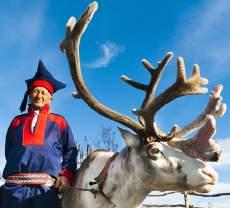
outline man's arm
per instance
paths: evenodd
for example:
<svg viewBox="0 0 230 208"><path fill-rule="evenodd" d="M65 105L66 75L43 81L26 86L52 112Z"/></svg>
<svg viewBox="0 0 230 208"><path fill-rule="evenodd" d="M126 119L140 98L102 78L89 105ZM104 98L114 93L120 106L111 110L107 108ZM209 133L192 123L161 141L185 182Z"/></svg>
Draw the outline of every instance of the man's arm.
<svg viewBox="0 0 230 208"><path fill-rule="evenodd" d="M67 187L72 184L73 178L76 172L77 164L76 158L77 154L77 150L73 135L71 130L68 124L67 124L65 129L64 129L62 134L63 144L63 153L62 170L58 179L56 183L56 188L59 188L60 191L65 191L66 187Z"/></svg>

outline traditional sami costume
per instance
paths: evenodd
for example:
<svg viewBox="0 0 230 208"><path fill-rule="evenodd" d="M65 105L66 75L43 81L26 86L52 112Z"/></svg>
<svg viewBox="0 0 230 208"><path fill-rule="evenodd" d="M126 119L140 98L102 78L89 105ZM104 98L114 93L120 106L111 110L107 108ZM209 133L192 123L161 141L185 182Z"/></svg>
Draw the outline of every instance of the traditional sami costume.
<svg viewBox="0 0 230 208"><path fill-rule="evenodd" d="M70 127L64 117L57 114L51 113L49 105L45 105L39 112L35 111L30 105L28 113L17 116L13 119L7 132L5 149L6 165L2 176L6 179L6 183L1 187L0 198L0 208L46 208L50 207L59 208L61 207L60 202L57 196L57 192L52 183L59 175L65 175L71 184L71 182L76 169L76 157L77 153L76 146ZM29 90L33 87L40 86L44 87L53 93L60 89L65 87L65 85L54 79L52 75L48 72L43 63L39 60L38 70L34 77L30 80L26 80L28 91L25 95L21 110L24 110ZM35 117L36 117L36 122L34 129L31 127Z"/></svg>

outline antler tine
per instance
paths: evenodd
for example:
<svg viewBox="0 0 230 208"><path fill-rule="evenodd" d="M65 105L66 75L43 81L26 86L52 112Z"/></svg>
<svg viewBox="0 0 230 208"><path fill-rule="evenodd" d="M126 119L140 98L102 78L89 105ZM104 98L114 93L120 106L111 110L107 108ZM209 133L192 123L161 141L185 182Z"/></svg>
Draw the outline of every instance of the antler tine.
<svg viewBox="0 0 230 208"><path fill-rule="evenodd" d="M123 81L132 86L138 89L145 91L147 91L148 86L144 84L137 82L124 75L122 75L121 78Z"/></svg>
<svg viewBox="0 0 230 208"><path fill-rule="evenodd" d="M134 87L138 89L140 89L146 92L146 96L142 105L142 109L145 105L147 105L149 101L153 99L156 89L156 87L160 79L162 73L165 67L172 57L174 53L170 52L168 53L167 53L163 60L160 62L159 63L157 68L155 70L154 68L146 59L142 59L142 61L141 61L144 66L149 72L151 75L151 79L149 84L148 85L132 80L126 76L125 77L124 75L120 78L124 81Z"/></svg>
<svg viewBox="0 0 230 208"><path fill-rule="evenodd" d="M175 135L178 138L182 138L186 136L194 131L204 125L205 121L207 115L212 115L216 118L222 117L225 113L227 109L227 105L223 103L222 102L222 98L220 95L223 89L223 85L219 84L220 85L216 85L211 93L209 101L206 107L202 113L193 121L189 124L181 129L178 130Z"/></svg>
<svg viewBox="0 0 230 208"><path fill-rule="evenodd" d="M151 74L154 69L155 71L155 69L149 61L145 59L142 59L141 61L143 65L145 68L146 69L148 70L150 74Z"/></svg>
<svg viewBox="0 0 230 208"><path fill-rule="evenodd" d="M166 66L173 56L173 54L172 52L168 52L165 57L164 57L162 61L159 62L157 67L155 70L153 67L147 60L143 59L142 58L142 62L146 69L150 72L151 76L151 79L146 92L146 96L143 103L141 108L144 108L150 104L154 98L155 92L160 79L163 72Z"/></svg>
<svg viewBox="0 0 230 208"><path fill-rule="evenodd" d="M176 128L172 128L169 134L168 135L160 133L161 132L157 129L155 125L152 124L156 123L154 121L155 113L166 104L177 98L182 96L189 95L205 93L207 92L207 88L205 88L201 87L206 84L207 84L208 80L200 76L199 66L198 65L194 65L193 74L190 78L186 78L186 74L184 61L182 57L177 58L177 65L178 69L176 82L173 84L162 93L159 95L146 106L141 112L144 119L146 123L146 129L152 129L155 133L157 135L164 140L171 139L175 136L176 132Z"/></svg>
<svg viewBox="0 0 230 208"><path fill-rule="evenodd" d="M82 15L77 22L75 18L71 17L67 23L66 36L64 40L61 44L60 47L63 52L65 52L68 61L71 74L73 80L78 93L74 93L73 96L76 98L80 98L84 100L90 107L100 114L110 119L118 122L126 126L131 129L138 134L141 135L143 134L143 127L137 122L128 117L110 109L103 105L94 98L86 86L81 73L79 49L80 40L82 35L86 29L94 14L98 7L97 2L94 2L89 5L87 9Z"/></svg>
<svg viewBox="0 0 230 208"><path fill-rule="evenodd" d="M81 94L76 92L72 92L72 96L77 99L82 99L82 98Z"/></svg>
<svg viewBox="0 0 230 208"><path fill-rule="evenodd" d="M157 68L155 69L146 59L142 59L142 63L149 73L150 73L151 77L150 81L148 85L144 84L134 81L129 78L125 76L122 76L122 80L134 87L141 90L145 91L146 95L141 106L141 109L138 110L134 108L132 112L136 115L138 115L139 120L142 125L145 126L145 120L142 116L143 112L143 109L151 103L154 98L155 93L158 83L163 72L166 66L173 56L173 54L172 52L168 52L161 62L159 62Z"/></svg>

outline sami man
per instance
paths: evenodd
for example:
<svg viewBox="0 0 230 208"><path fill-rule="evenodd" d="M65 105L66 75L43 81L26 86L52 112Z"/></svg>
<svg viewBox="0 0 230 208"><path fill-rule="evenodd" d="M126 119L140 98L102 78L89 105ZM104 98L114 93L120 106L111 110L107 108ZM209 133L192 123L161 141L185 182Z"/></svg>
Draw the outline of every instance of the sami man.
<svg viewBox="0 0 230 208"><path fill-rule="evenodd" d="M38 64L37 71L32 79L26 80L27 88L20 110L23 112L27 105L27 97L31 98L27 113L16 116L11 123L7 131L5 148L6 164L3 172L3 176L6 180L4 185L0 189L0 208L49 208L51 207L61 208L61 204L57 194L58 190L64 192L71 183L76 169L76 157L77 153L76 146L71 130L67 122L63 116L56 114L50 112L50 106L52 99L52 95L57 91L65 87L65 85L54 78L40 60Z"/></svg>

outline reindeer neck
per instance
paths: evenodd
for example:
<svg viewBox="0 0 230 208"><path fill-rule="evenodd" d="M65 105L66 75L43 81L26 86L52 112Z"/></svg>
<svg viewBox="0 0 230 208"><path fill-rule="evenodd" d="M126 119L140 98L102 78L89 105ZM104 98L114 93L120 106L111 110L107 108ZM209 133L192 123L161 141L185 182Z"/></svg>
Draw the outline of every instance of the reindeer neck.
<svg viewBox="0 0 230 208"><path fill-rule="evenodd" d="M128 149L129 148L124 148L113 162L108 172L107 180L105 182L103 190L106 195L111 198L111 201L116 202L116 206L126 208L126 206L136 208L134 207L139 207L142 202L151 190L147 187L144 184L136 174L137 164L132 158L131 154Z"/></svg>

